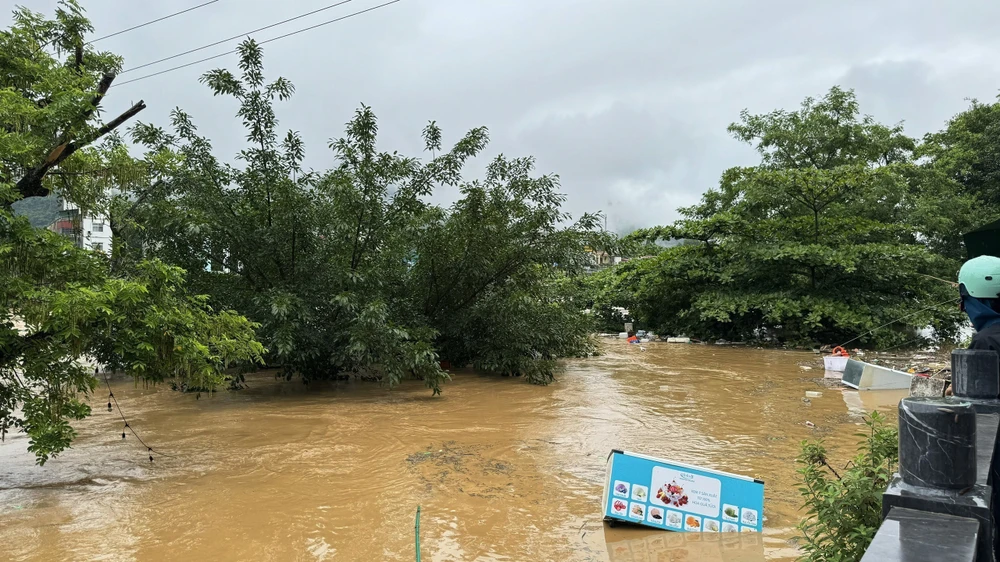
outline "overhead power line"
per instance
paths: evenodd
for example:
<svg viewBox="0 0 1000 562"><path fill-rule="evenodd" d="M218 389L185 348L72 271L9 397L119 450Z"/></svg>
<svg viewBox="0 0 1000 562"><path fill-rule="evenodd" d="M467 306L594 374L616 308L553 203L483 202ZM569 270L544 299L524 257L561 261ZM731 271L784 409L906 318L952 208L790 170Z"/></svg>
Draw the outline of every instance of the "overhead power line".
<svg viewBox="0 0 1000 562"><path fill-rule="evenodd" d="M250 31L242 33L205 45L179 53L163 58L124 70L121 74L126 73L180 57L212 47L262 31L293 21L351 2L353 0L343 0L333 4L281 21Z"/></svg>
<svg viewBox="0 0 1000 562"><path fill-rule="evenodd" d="M174 17L197 9L217 2L220 0L211 0L200 4L144 23L138 25L103 36L88 42L89 45L105 39L119 35Z"/></svg>
<svg viewBox="0 0 1000 562"><path fill-rule="evenodd" d="M391 1L349 14L292 32L259 42L257 43L261 45L275 41L307 31L369 12L400 2L402 0L391 0ZM129 80L111 86L116 87L135 82L198 64L235 53L237 53L237 48L229 51L184 64Z"/></svg>

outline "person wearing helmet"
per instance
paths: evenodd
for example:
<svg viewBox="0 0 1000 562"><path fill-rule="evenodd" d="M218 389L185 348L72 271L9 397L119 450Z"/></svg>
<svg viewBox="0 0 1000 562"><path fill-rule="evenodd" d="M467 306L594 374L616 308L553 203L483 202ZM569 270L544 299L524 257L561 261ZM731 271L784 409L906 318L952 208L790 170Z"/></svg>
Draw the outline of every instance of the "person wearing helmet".
<svg viewBox="0 0 1000 562"><path fill-rule="evenodd" d="M969 349L990 350L1000 353L1000 290L1000 258L992 256L980 256L969 260L962 265L958 276L960 300L960 308L967 314L975 329ZM952 390L950 385L944 393L951 396Z"/></svg>
<svg viewBox="0 0 1000 562"><path fill-rule="evenodd" d="M972 349L991 350L1000 353L1000 290L1000 258L992 256L979 256L964 263L959 272L959 291L961 298L961 308L969 317L976 331L968 348Z"/></svg>

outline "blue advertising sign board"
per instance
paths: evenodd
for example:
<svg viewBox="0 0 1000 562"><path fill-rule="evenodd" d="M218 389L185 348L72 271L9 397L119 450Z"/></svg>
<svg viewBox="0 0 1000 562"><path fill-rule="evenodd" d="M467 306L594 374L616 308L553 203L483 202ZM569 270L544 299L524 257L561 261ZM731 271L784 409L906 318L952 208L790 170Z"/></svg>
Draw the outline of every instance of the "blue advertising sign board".
<svg viewBox="0 0 1000 562"><path fill-rule="evenodd" d="M761 532L763 528L764 483L755 479L656 458L640 454L615 450L609 455L603 502L605 518L669 530L691 532Z"/></svg>

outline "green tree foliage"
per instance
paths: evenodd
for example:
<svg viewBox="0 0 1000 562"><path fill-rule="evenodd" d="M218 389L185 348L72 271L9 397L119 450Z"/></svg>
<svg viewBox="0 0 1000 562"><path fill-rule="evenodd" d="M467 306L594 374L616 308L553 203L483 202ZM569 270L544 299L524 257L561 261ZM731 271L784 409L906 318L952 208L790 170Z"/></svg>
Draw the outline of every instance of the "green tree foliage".
<svg viewBox="0 0 1000 562"><path fill-rule="evenodd" d="M902 343L914 337L912 326L933 325L942 336L952 332L958 311L947 305L914 312L953 296L954 289L926 275L952 277L956 264L930 249L953 242L922 221L915 209L927 209L923 193L934 189L940 198L951 183L937 183L913 162L914 141L903 135L901 126L887 127L860 113L854 94L834 87L822 100L807 99L799 110L756 115L745 112L729 129L736 138L755 146L762 157L758 166L731 168L724 173L720 186L705 193L700 204L680 210L683 218L670 226L638 231L634 239L684 239L698 242L670 248L652 260L627 264L608 281L627 285L612 292L629 292L629 302L622 305L662 333L683 333L697 337L801 343L841 343L906 315L909 328L902 324L864 336L858 343L878 346Z"/></svg>
<svg viewBox="0 0 1000 562"><path fill-rule="evenodd" d="M634 322L636 319L630 307L635 307L638 303L637 296L641 293L639 288L648 273L648 266L655 262L648 260L626 262L617 266L600 269L588 277L583 282L583 292L588 296L587 305L594 318L596 328L601 331L616 333L622 330L626 322ZM647 328L659 325L647 314L652 311L643 310L641 326Z"/></svg>
<svg viewBox="0 0 1000 562"><path fill-rule="evenodd" d="M27 218L13 214L14 202L45 197L54 189L86 210L94 207L98 185L86 164L94 159L91 143L111 132L145 106L140 102L118 117L103 124L97 120L97 110L121 63L117 56L97 52L83 42L83 34L92 30L75 1L62 2L53 21L21 8L14 13L14 27L0 33L0 438L10 431L24 431L29 437L29 447L40 465L69 446L75 434L70 422L90 414L84 397L98 384L91 367L83 367L83 360L90 359L150 382L173 377L209 389L223 380L223 370L232 363L258 360L263 352L249 321L233 312L214 313L203 298L185 293L182 270L156 261L138 261L128 275L111 275L104 255L75 247L68 239L32 226Z"/></svg>
<svg viewBox="0 0 1000 562"><path fill-rule="evenodd" d="M438 333L437 343L444 357L456 364L472 364L480 369L510 375L526 375L531 382L544 383L551 381L554 359L590 351L586 342L590 325L581 321L580 312L586 304L571 296L572 275L579 274L589 262L583 243L598 238L598 217L588 214L566 229L556 226L571 218L559 208L565 197L558 192L558 179L553 176L532 177L533 160L498 158L491 162L485 180L462 184L462 198L448 210L436 209L426 214L416 245L417 255L410 282L423 316Z"/></svg>
<svg viewBox="0 0 1000 562"><path fill-rule="evenodd" d="M918 170L923 190L914 213L927 232L934 233L930 238L932 249L950 258L960 260L967 256L960 235L1000 218L1000 103L983 104L974 100L969 109L952 118L942 131L926 135L917 152L922 164Z"/></svg>
<svg viewBox="0 0 1000 562"><path fill-rule="evenodd" d="M893 475L898 459L898 434L894 427L886 425L885 417L876 411L865 419L866 432L857 434L862 440L857 454L846 467L838 472L830 463L824 443L803 441L797 462L802 466L797 470L802 480L800 491L805 501L807 516L798 526L804 537L804 562L843 562L860 560L874 537L882 521L882 495Z"/></svg>
<svg viewBox="0 0 1000 562"><path fill-rule="evenodd" d="M966 192L974 196L983 204L995 208L1000 206L1000 103L986 104L973 100L970 107L950 120L942 131L926 135L919 151L920 155L928 157L935 167L951 178L960 183Z"/></svg>
<svg viewBox="0 0 1000 562"><path fill-rule="evenodd" d="M189 116L176 109L170 131L142 124L133 129L133 137L147 147L145 162L154 173L148 181L110 204L113 223L123 236L122 266L151 252L191 271L192 285L211 295L213 304L232 307L259 322L271 363L282 366L287 379L297 375L307 380L360 376L394 384L407 377L421 378L436 393L447 376L438 363L443 359L457 366L470 363L489 371L527 376L536 383L551 380L553 358L586 350L587 325L578 305L561 293L565 275L580 268L584 239L596 229L596 218L588 216L566 228L556 177L533 177L531 160L496 158L483 181L467 182L462 179L463 165L487 146L487 129L472 129L450 149L441 148L442 133L432 121L423 132L428 161L377 150L378 123L372 109L362 106L347 124L344 135L328 143L338 166L323 172L303 170L304 145L295 131L279 136L275 105L291 96L295 88L285 79L265 80L260 46L249 40L240 45L239 74L215 69L201 79L217 95L233 98L247 133L247 146L238 155L239 167L215 159L209 140L199 135ZM447 210L426 202L438 185L459 187L463 198Z"/></svg>

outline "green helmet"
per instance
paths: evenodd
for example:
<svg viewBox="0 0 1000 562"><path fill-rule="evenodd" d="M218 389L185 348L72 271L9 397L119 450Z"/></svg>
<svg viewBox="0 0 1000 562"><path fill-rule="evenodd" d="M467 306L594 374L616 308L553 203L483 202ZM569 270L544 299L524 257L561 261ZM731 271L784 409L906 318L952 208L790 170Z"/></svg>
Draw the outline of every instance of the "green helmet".
<svg viewBox="0 0 1000 562"><path fill-rule="evenodd" d="M958 278L959 283L964 286L969 295L976 298L986 298L991 299L1000 298L1000 258L986 255L967 260L961 267Z"/></svg>

